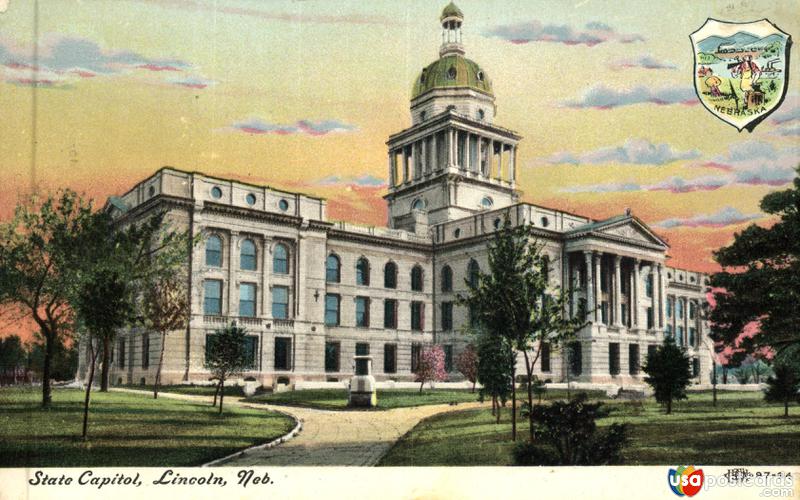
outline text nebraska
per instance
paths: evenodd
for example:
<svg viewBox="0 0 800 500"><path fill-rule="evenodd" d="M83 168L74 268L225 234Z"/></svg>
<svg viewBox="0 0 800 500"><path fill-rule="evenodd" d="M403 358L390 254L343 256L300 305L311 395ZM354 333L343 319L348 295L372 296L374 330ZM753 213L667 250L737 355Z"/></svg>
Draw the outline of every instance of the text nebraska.
<svg viewBox="0 0 800 500"><path fill-rule="evenodd" d="M226 486L227 482L223 477L216 475L212 472L202 475L185 475L175 472L171 469L167 469L163 473L160 478L153 481L153 485L209 485Z"/></svg>

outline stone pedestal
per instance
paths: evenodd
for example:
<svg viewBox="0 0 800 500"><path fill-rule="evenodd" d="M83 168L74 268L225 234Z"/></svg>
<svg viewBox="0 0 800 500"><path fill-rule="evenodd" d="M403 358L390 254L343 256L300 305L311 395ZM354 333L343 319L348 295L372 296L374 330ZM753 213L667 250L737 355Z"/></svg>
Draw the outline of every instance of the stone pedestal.
<svg viewBox="0 0 800 500"><path fill-rule="evenodd" d="M355 375L350 382L348 400L348 405L355 407L373 407L377 406L376 381L371 373L372 369L372 358L369 356L354 356L355 368Z"/></svg>

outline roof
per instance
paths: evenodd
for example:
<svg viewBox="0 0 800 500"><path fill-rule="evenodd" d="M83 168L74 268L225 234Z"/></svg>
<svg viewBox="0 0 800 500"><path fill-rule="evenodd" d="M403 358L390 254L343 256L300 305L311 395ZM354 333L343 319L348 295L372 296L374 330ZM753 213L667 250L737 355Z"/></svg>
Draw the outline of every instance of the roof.
<svg viewBox="0 0 800 500"><path fill-rule="evenodd" d="M443 20L449 17L454 17L463 18L463 12L451 1L443 10L439 20Z"/></svg>
<svg viewBox="0 0 800 500"><path fill-rule="evenodd" d="M458 54L448 54L435 61L422 70L415 82L412 93L412 100L433 89L448 88L469 88L486 94L493 95L491 82L487 75L477 63Z"/></svg>

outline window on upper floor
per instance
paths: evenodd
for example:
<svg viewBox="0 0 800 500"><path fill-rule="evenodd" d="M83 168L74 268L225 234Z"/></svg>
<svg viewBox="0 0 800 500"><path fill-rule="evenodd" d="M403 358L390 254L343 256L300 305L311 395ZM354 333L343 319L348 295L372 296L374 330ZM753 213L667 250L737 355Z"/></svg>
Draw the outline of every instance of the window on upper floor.
<svg viewBox="0 0 800 500"><path fill-rule="evenodd" d="M217 235L212 235L207 238L205 249L205 260L206 266L215 267L222 267L222 239Z"/></svg>
<svg viewBox="0 0 800 500"><path fill-rule="evenodd" d="M369 262L366 258L362 257L357 260L356 266L356 285L368 286L370 282L370 266Z"/></svg>
<svg viewBox="0 0 800 500"><path fill-rule="evenodd" d="M395 289L397 288L397 265L392 262L388 262L384 268L384 288Z"/></svg>
<svg viewBox="0 0 800 500"><path fill-rule="evenodd" d="M477 262L473 258L469 263L467 269L467 280L470 286L470 287L474 288L478 286L478 282L479 278L480 268Z"/></svg>
<svg viewBox="0 0 800 500"><path fill-rule="evenodd" d="M221 315L222 297L222 280L204 280L204 315Z"/></svg>
<svg viewBox="0 0 800 500"><path fill-rule="evenodd" d="M338 256L334 254L330 254L326 260L326 281L330 283L339 283L341 280L341 264L340 260Z"/></svg>
<svg viewBox="0 0 800 500"><path fill-rule="evenodd" d="M249 238L242 241L240 253L240 269L245 270L257 270L257 255L256 246L252 239Z"/></svg>
<svg viewBox="0 0 800 500"><path fill-rule="evenodd" d="M453 277L452 268L446 264L441 271L441 292L451 292L453 288Z"/></svg>
<svg viewBox="0 0 800 500"><path fill-rule="evenodd" d="M274 286L272 289L272 315L274 319L288 319L289 307L289 292L288 287L282 286Z"/></svg>
<svg viewBox="0 0 800 500"><path fill-rule="evenodd" d="M416 265L412 268L411 275L411 291L423 291L423 271L421 266Z"/></svg>
<svg viewBox="0 0 800 500"><path fill-rule="evenodd" d="M279 242L274 248L273 257L273 272L277 274L288 274L289 270L289 252L287 246Z"/></svg>
<svg viewBox="0 0 800 500"><path fill-rule="evenodd" d="M393 299L384 299L384 328L389 329L397 329L397 300Z"/></svg>
<svg viewBox="0 0 800 500"><path fill-rule="evenodd" d="M326 294L325 299L325 316L324 318L326 326L338 326L340 323L340 296L336 294Z"/></svg>
<svg viewBox="0 0 800 500"><path fill-rule="evenodd" d="M240 296L239 299L239 316L244 317L256 317L256 283L241 283L239 287Z"/></svg>
<svg viewBox="0 0 800 500"><path fill-rule="evenodd" d="M423 302L415 301L411 301L411 330L416 331L420 331L424 330L424 310L425 306Z"/></svg>
<svg viewBox="0 0 800 500"><path fill-rule="evenodd" d="M370 323L370 317L369 313L370 299L366 297L359 296L355 298L355 307L356 327L369 327Z"/></svg>

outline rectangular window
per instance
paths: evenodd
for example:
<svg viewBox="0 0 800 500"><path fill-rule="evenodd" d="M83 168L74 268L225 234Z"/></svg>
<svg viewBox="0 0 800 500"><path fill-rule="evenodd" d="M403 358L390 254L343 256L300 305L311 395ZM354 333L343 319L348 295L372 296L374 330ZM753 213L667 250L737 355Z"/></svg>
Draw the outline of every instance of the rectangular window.
<svg viewBox="0 0 800 500"><path fill-rule="evenodd" d="M424 328L424 303L417 301L411 301L411 330L416 331L422 331Z"/></svg>
<svg viewBox="0 0 800 500"><path fill-rule="evenodd" d="M666 310L667 318L671 318L673 315L674 304L674 300L672 297L668 297L667 300L666 306Z"/></svg>
<svg viewBox="0 0 800 500"><path fill-rule="evenodd" d="M356 297L356 310L355 314L356 318L356 327L369 327L369 308L370 302L369 298L365 297Z"/></svg>
<svg viewBox="0 0 800 500"><path fill-rule="evenodd" d="M628 358L629 364L629 374L634 375L638 375L640 371L640 353L638 344L629 344L629 354Z"/></svg>
<svg viewBox="0 0 800 500"><path fill-rule="evenodd" d="M609 373L612 375L618 375L620 372L620 347L619 343L609 343Z"/></svg>
<svg viewBox="0 0 800 500"><path fill-rule="evenodd" d="M689 346L694 347L696 347L697 343L696 328L694 327L689 327Z"/></svg>
<svg viewBox="0 0 800 500"><path fill-rule="evenodd" d="M452 330L453 326L453 302L441 302L441 327L443 331L448 331Z"/></svg>
<svg viewBox="0 0 800 500"><path fill-rule="evenodd" d="M676 309L677 313L676 314L679 319L684 319L684 300L682 299L678 299L676 303Z"/></svg>
<svg viewBox="0 0 800 500"><path fill-rule="evenodd" d="M222 280L209 280L204 280L204 315L221 315L222 303Z"/></svg>
<svg viewBox="0 0 800 500"><path fill-rule="evenodd" d="M272 289L272 315L274 319L288 319L288 294L289 296L288 287L282 286L274 286Z"/></svg>
<svg viewBox="0 0 800 500"><path fill-rule="evenodd" d="M148 333L144 333L142 336L142 369L148 369L149 367L150 342L150 337Z"/></svg>
<svg viewBox="0 0 800 500"><path fill-rule="evenodd" d="M671 324L667 324L666 327L665 332L665 336L669 338L673 337L673 328Z"/></svg>
<svg viewBox="0 0 800 500"><path fill-rule="evenodd" d="M652 306L647 308L647 328L649 329L653 329L654 327L654 312Z"/></svg>
<svg viewBox="0 0 800 500"><path fill-rule="evenodd" d="M418 369L419 365L420 358L421 352L421 344L417 343L413 343L411 347L411 372L416 373Z"/></svg>
<svg viewBox="0 0 800 500"><path fill-rule="evenodd" d="M325 342L325 372L340 372L340 342Z"/></svg>
<svg viewBox="0 0 800 500"><path fill-rule="evenodd" d="M551 346L549 342L543 342L541 350L541 372L551 372Z"/></svg>
<svg viewBox="0 0 800 500"><path fill-rule="evenodd" d="M575 341L569 344L568 350L569 362L570 370L572 374L577 376L582 373L582 351L580 342Z"/></svg>
<svg viewBox="0 0 800 500"><path fill-rule="evenodd" d="M468 306L469 322L470 326L473 327L477 327L479 322L478 315L475 310L472 306Z"/></svg>
<svg viewBox="0 0 800 500"><path fill-rule="evenodd" d="M606 301L602 301L601 306L601 322L604 324L608 324L608 302Z"/></svg>
<svg viewBox="0 0 800 500"><path fill-rule="evenodd" d="M355 348L355 354L359 356L365 356L369 355L370 350L370 346L369 343L356 343Z"/></svg>
<svg viewBox="0 0 800 500"><path fill-rule="evenodd" d="M648 350L647 348L648 355L647 353L648 357L649 358L657 352L658 346L654 344L650 344L652 345L648 345Z"/></svg>
<svg viewBox="0 0 800 500"><path fill-rule="evenodd" d="M384 328L391 329L397 329L397 301L393 299L384 299Z"/></svg>
<svg viewBox="0 0 800 500"><path fill-rule="evenodd" d="M653 297L653 285L654 281L653 276L652 274L647 274L645 285L646 297L651 298Z"/></svg>
<svg viewBox="0 0 800 500"><path fill-rule="evenodd" d="M244 317L256 317L256 283L240 283L239 312L239 316Z"/></svg>
<svg viewBox="0 0 800 500"><path fill-rule="evenodd" d="M396 373L396 362L397 346L394 344L384 344L384 373Z"/></svg>
<svg viewBox="0 0 800 500"><path fill-rule="evenodd" d="M621 317L620 319L622 324L626 325L630 324L628 323L627 304L623 303L620 304L621 308Z"/></svg>
<svg viewBox="0 0 800 500"><path fill-rule="evenodd" d="M691 375L695 378L699 376L700 374L700 359L696 357L692 358L692 371L693 375Z"/></svg>
<svg viewBox="0 0 800 500"><path fill-rule="evenodd" d="M124 339L122 339L119 343L119 368L125 368L125 359L126 361L125 350L126 344Z"/></svg>
<svg viewBox="0 0 800 500"><path fill-rule="evenodd" d="M684 327L682 326L678 326L677 328L676 341L677 345L682 346L684 345Z"/></svg>
<svg viewBox="0 0 800 500"><path fill-rule="evenodd" d="M443 345L443 349L445 357L445 371L449 373L453 371L453 345Z"/></svg>
<svg viewBox="0 0 800 500"><path fill-rule="evenodd" d="M287 337L275 337L274 368L277 370L291 370L291 345L292 339Z"/></svg>
<svg viewBox="0 0 800 500"><path fill-rule="evenodd" d="M245 337L245 356L247 360L246 369L251 370L256 370L258 367L258 361L257 357L258 351L258 342L259 338L257 336L249 335Z"/></svg>
<svg viewBox="0 0 800 500"><path fill-rule="evenodd" d="M340 323L340 296L336 294L326 294L325 299L325 326L338 326Z"/></svg>
<svg viewBox="0 0 800 500"><path fill-rule="evenodd" d="M690 320L694 320L696 316L696 303L694 302L690 302L689 305L689 318Z"/></svg>

